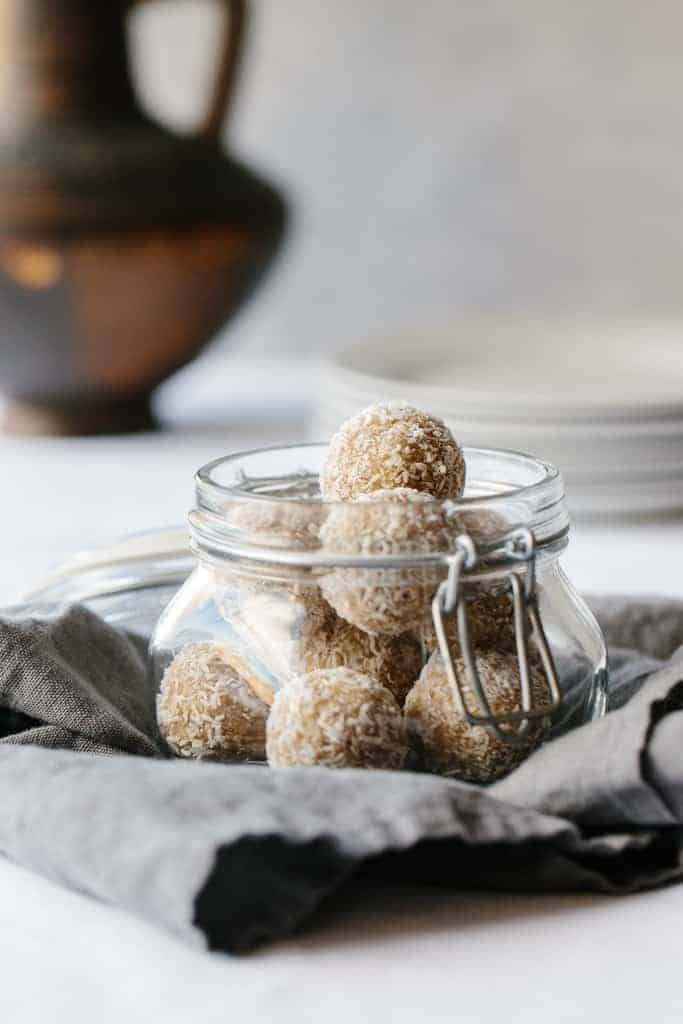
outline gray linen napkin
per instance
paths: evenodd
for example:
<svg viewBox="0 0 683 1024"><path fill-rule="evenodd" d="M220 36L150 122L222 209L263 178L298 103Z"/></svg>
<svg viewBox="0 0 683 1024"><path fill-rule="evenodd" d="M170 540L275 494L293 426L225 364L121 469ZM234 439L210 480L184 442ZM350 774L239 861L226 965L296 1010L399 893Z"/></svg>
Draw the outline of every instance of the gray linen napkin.
<svg viewBox="0 0 683 1024"><path fill-rule="evenodd" d="M641 651L616 650L612 670L617 711L544 747L507 779L486 790L429 775L313 769L268 770L256 767L169 762L157 755L145 690L145 664L135 643L78 606L51 622L0 620L0 852L74 889L129 908L198 944L237 952L292 930L351 877L363 874L463 888L626 892L679 879L683 870L683 655L683 606L669 604L663 617L649 604L625 603L616 618L606 606L607 633L621 644L637 637Z"/></svg>

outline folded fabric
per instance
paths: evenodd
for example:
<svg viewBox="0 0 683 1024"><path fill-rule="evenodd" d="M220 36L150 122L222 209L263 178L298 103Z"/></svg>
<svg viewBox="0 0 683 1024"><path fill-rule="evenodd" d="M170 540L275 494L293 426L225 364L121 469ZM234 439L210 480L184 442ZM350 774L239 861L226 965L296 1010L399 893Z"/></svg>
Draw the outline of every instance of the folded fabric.
<svg viewBox="0 0 683 1024"><path fill-rule="evenodd" d="M506 779L487 789L422 774L302 769L271 771L258 767L171 762L161 757L155 742L151 706L145 694L146 665L136 642L78 606L49 622L0 620L0 852L72 888L139 913L193 942L236 952L293 930L350 877L362 873L463 888L624 892L680 879L683 866L683 652L674 650L683 640L683 606L667 604L667 626L648 642L660 619L649 603L621 603L618 616L607 610L608 635L622 644L637 636L641 650L614 650L611 685L618 710L545 746Z"/></svg>

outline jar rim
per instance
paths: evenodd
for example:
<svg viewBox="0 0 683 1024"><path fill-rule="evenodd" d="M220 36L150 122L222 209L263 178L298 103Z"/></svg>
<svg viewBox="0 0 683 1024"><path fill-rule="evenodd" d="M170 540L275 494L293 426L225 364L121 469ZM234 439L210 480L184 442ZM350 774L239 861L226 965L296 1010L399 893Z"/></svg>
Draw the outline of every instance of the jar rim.
<svg viewBox="0 0 683 1024"><path fill-rule="evenodd" d="M311 442L299 444L276 445L237 452L213 460L200 468L195 477L197 505L189 517L193 548L198 555L214 560L246 560L320 569L337 565L360 566L422 565L442 562L450 556L442 550L360 553L336 552L321 544L316 525L316 515L325 517L342 508L351 517L358 516L359 532L367 504L356 501L323 501L316 487L328 444ZM433 507L442 509L449 521L457 523L459 534L472 530L459 528L458 516L487 513L504 524L488 529L481 546L502 556L510 531L525 526L532 530L539 552L554 553L565 547L569 526L562 475L555 466L536 457L511 450L467 446L462 449L468 466L468 494L459 499L433 499ZM390 499L373 502L373 507L396 507ZM287 515L302 513L294 531ZM253 526L254 517L263 516L258 526ZM305 460L313 469L300 468Z"/></svg>
<svg viewBox="0 0 683 1024"><path fill-rule="evenodd" d="M303 507L307 504L318 506L322 504L328 507L349 505L353 502L324 499L320 497L303 498L283 497L273 494L256 493L239 486L227 486L214 479L215 470L251 456L302 449L327 449L327 442L295 442L284 445L272 445L238 451L214 459L200 467L195 476L198 500L205 495L205 489L213 489L219 494L268 503L279 502L295 502ZM529 484L512 487L497 494L462 496L458 498L432 499L436 504L466 508L472 505L507 500L520 495L533 496L547 488L559 483L564 498L564 484L559 470L554 464L527 453L509 449L478 446L461 446L467 464L468 456L494 454L539 469L543 473L542 478ZM392 504L390 498L383 504Z"/></svg>

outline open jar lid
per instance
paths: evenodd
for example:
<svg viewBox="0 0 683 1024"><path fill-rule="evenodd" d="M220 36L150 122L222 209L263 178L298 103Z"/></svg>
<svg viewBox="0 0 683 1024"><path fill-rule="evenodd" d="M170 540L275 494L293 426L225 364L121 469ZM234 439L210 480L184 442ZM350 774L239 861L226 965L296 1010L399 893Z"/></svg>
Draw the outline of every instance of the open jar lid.
<svg viewBox="0 0 683 1024"><path fill-rule="evenodd" d="M18 619L27 617L52 618L74 603L83 604L110 624L146 639L150 636L159 616L173 596L191 573L196 563L191 551L187 527L169 527L140 532L113 541L109 544L81 551L57 566L46 575L40 584L22 596L20 602L2 609L3 616Z"/></svg>

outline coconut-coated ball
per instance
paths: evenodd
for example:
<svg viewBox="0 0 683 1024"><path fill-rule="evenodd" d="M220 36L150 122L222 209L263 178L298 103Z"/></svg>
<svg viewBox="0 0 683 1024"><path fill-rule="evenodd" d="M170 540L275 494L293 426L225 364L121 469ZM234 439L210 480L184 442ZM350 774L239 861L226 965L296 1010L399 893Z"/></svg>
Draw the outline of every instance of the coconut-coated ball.
<svg viewBox="0 0 683 1024"><path fill-rule="evenodd" d="M325 599L316 586L263 582L259 587L251 586L242 590L229 615L230 624L238 633L256 660L283 683L317 669L350 669L372 677L393 693L400 705L418 677L422 666L422 647L416 634L405 633L395 637L371 636L344 620Z"/></svg>
<svg viewBox="0 0 683 1024"><path fill-rule="evenodd" d="M409 488L394 488L363 495L354 503L339 505L332 509L320 532L323 549L331 555L378 556L422 555L434 552L447 552L451 547L453 538L443 506L427 495ZM396 635L420 625L433 594L445 571L439 567L421 566L401 568L334 568L321 579L322 594L340 616L366 632Z"/></svg>
<svg viewBox="0 0 683 1024"><path fill-rule="evenodd" d="M178 653L164 673L156 701L157 723L161 735L171 750L180 757L210 758L216 760L263 760L265 753L265 731L272 691L226 645L210 642L188 644Z"/></svg>
<svg viewBox="0 0 683 1024"><path fill-rule="evenodd" d="M479 650L491 648L503 652L514 653L516 649L514 614L514 602L508 590L498 591L479 589L466 591L465 598L470 641L473 647ZM426 648L430 651L437 649L438 645L431 607L426 611L422 632L422 638ZM456 614L445 617L446 634L451 646L459 650L459 640ZM530 656L534 648L530 641L529 646Z"/></svg>
<svg viewBox="0 0 683 1024"><path fill-rule="evenodd" d="M542 742L548 727L547 720L532 720L526 733L524 744L518 747L507 743L485 727L470 725L461 713L447 678L441 655L435 651L406 700L405 715L412 743L428 770L480 784L490 783L510 772ZM521 691L516 656L507 653L489 650L477 653L476 661L482 685L493 714L507 714L521 710ZM548 691L543 674L537 665L530 665L532 706L548 702ZM467 683L464 661L459 657L453 657L456 676L464 682L465 705L471 714L482 714L474 694Z"/></svg>
<svg viewBox="0 0 683 1024"><path fill-rule="evenodd" d="M350 501L362 494L391 488L406 487L426 493L440 499L460 497L464 491L466 468L462 450L443 421L406 403L372 405L344 423L332 438L320 480L322 496L327 501Z"/></svg>
<svg viewBox="0 0 683 1024"><path fill-rule="evenodd" d="M334 614L327 626L310 632L301 648L301 670L306 673L320 669L349 668L370 677L391 692L401 708L406 696L418 678L422 665L422 648L415 634L405 633L396 636L370 635Z"/></svg>
<svg viewBox="0 0 683 1024"><path fill-rule="evenodd" d="M231 594L231 601L224 609L225 616L242 641L258 660L282 683L302 673L302 653L312 644L319 644L319 638L328 635L337 616L316 585L262 579L251 581L240 581L237 591Z"/></svg>
<svg viewBox="0 0 683 1024"><path fill-rule="evenodd" d="M295 677L317 669L347 667L372 677L392 692L401 706L407 693L415 682L422 666L422 648L416 635L407 633L394 637L369 635L341 618L325 600L317 586L262 582L257 586L251 586L241 591L229 617L230 623L258 661L283 684Z"/></svg>
<svg viewBox="0 0 683 1024"><path fill-rule="evenodd" d="M323 502L311 500L300 501L277 499L269 500L265 497L257 496L232 507L225 513L230 527L241 535L245 541L271 547L311 550L318 546L318 531L326 513Z"/></svg>
<svg viewBox="0 0 683 1024"><path fill-rule="evenodd" d="M339 768L400 769L407 754L407 743L405 725L400 709L392 694L373 679L345 668L315 671L296 678L276 694L268 721L266 747L269 766L277 768L317 765Z"/></svg>
<svg viewBox="0 0 683 1024"><path fill-rule="evenodd" d="M485 542L490 543L503 538L510 528L510 524L503 514L494 509L470 508L455 513L452 519L452 527L456 534L466 533L476 542Z"/></svg>

